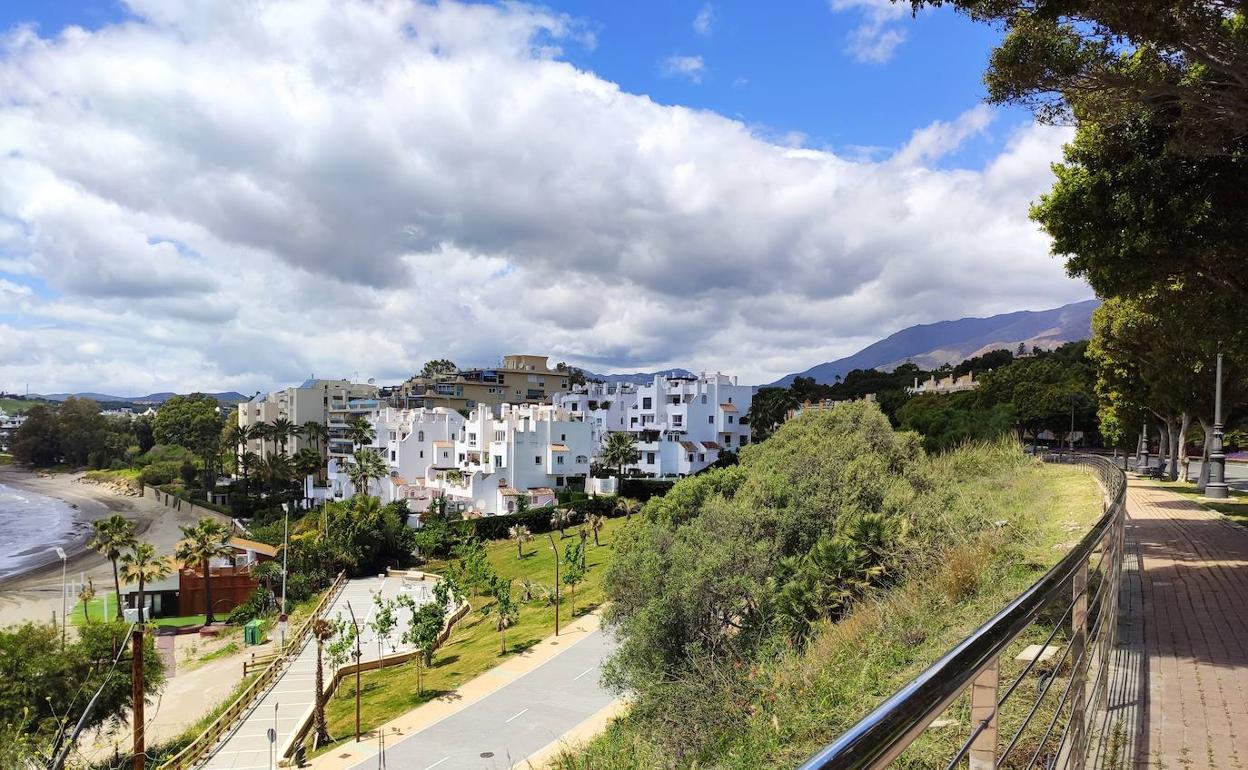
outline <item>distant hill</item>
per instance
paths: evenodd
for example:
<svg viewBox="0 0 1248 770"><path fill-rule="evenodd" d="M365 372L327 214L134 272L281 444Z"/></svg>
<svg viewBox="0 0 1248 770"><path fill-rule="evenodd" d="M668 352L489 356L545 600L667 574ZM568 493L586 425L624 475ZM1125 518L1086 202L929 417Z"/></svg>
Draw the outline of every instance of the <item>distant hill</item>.
<svg viewBox="0 0 1248 770"><path fill-rule="evenodd" d="M641 385L651 383L656 375L667 376L697 376L692 372L682 368L676 368L655 372L644 372L609 374L596 374L587 370L583 370L585 377L590 380L599 380L613 384L626 383Z"/></svg>
<svg viewBox="0 0 1248 770"><path fill-rule="evenodd" d="M1020 311L983 318L969 318L912 326L895 333L847 357L817 365L799 373L787 375L771 384L787 388L796 376L811 377L821 384L831 384L838 375L842 377L852 370L874 368L888 371L909 360L925 369L932 369L946 363L955 364L989 350L1004 348L1013 351L1019 343L1049 349L1064 343L1090 338L1092 313L1101 302L1093 299L1043 311Z"/></svg>
<svg viewBox="0 0 1248 770"><path fill-rule="evenodd" d="M63 401L70 397L87 398L103 403L142 403L161 404L178 394L171 392L154 393L145 396L123 397L93 392L78 392L76 393L60 393L41 395L36 397L56 401ZM222 403L235 403L246 401L249 397L239 393L231 391L232 392L210 393L206 394L215 398Z"/></svg>

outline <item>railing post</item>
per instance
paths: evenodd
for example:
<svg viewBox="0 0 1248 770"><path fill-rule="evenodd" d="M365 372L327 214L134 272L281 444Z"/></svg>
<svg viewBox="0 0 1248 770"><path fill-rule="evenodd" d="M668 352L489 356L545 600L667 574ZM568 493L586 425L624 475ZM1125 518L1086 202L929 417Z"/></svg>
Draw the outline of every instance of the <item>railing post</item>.
<svg viewBox="0 0 1248 770"><path fill-rule="evenodd" d="M994 770L996 763L996 753L998 740L997 709L999 674L999 659L995 658L973 681L971 689L971 729L979 729L981 724L986 724L973 741L968 754L970 770Z"/></svg>
<svg viewBox="0 0 1248 770"><path fill-rule="evenodd" d="M1083 769L1086 756L1086 727L1087 697L1086 686L1088 626L1088 594L1087 589L1089 573L1087 560L1082 560L1073 577L1072 590L1074 597L1072 616L1072 633L1071 654L1073 663L1072 670L1072 708L1071 725L1072 729L1071 752L1071 766L1079 770Z"/></svg>

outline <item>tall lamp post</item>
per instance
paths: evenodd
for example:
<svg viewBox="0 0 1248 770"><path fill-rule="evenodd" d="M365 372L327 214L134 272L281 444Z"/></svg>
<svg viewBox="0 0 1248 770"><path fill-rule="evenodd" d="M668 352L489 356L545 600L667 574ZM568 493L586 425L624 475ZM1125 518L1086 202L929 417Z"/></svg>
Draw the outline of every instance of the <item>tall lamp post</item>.
<svg viewBox="0 0 1248 770"><path fill-rule="evenodd" d="M62 642L61 646L63 650L66 642L66 624L67 602L66 577L67 555L62 548L58 546L55 551L62 562L62 615L61 619L62 631Z"/></svg>
<svg viewBox="0 0 1248 770"><path fill-rule="evenodd" d="M1225 456L1223 446L1222 402L1222 373L1223 355L1219 350L1217 357L1215 393L1215 417L1210 441L1209 464L1209 480L1205 488L1205 497L1212 499L1227 499L1229 495L1228 486L1225 481Z"/></svg>

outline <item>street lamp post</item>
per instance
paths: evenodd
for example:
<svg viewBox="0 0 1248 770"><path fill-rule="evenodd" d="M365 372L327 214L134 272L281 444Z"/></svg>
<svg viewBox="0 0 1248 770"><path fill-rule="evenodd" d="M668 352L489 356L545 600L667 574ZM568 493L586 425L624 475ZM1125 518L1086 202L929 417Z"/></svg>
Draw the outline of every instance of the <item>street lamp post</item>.
<svg viewBox="0 0 1248 770"><path fill-rule="evenodd" d="M62 562L62 615L61 619L62 631L62 642L61 646L63 650L66 642L66 624L67 602L66 576L67 560L67 555L63 549L58 546L55 551Z"/></svg>
<svg viewBox="0 0 1248 770"><path fill-rule="evenodd" d="M1209 463L1209 479L1205 489L1205 497L1212 499L1227 499L1229 495L1228 486L1225 481L1225 457L1223 445L1222 402L1222 373L1223 355L1219 350L1217 357L1215 393L1215 412L1214 423L1210 440Z"/></svg>

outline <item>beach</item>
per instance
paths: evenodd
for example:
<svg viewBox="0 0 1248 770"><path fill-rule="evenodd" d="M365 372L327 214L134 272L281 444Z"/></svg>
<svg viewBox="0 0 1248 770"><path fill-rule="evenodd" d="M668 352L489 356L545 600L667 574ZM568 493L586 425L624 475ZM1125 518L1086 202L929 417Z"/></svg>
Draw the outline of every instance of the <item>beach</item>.
<svg viewBox="0 0 1248 770"><path fill-rule="evenodd" d="M54 613L61 613L62 565L54 549L59 545L68 555L66 570L71 581L84 577L92 578L97 592L113 591L112 567L105 558L87 547L92 531L91 523L117 512L134 521L137 537L156 546L158 553L171 554L175 545L181 538L180 525L193 523L195 516L167 508L151 499L121 495L97 485L82 482L78 473L37 474L12 466L0 466L0 485L9 489L42 495L62 502L71 507L48 511L46 539L33 547L23 549L17 572L0 579L0 627L30 621L50 621ZM75 601L72 596L68 604L72 607Z"/></svg>

